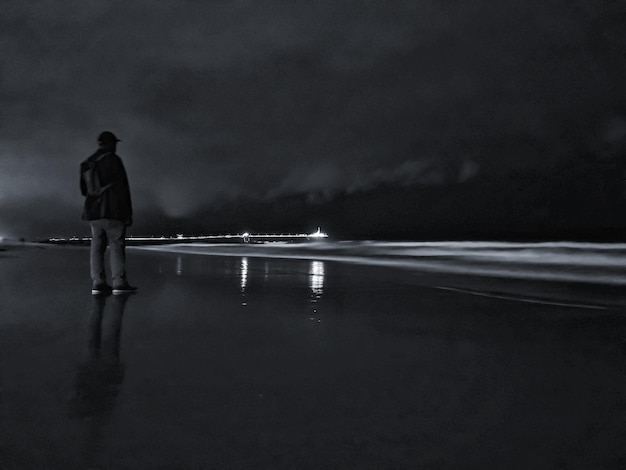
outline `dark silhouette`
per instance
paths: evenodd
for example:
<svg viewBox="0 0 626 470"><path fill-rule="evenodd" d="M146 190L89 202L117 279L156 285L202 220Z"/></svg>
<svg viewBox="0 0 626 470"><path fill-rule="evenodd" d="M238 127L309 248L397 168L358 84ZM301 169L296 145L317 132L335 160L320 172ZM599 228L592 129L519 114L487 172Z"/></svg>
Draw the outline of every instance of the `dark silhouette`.
<svg viewBox="0 0 626 470"><path fill-rule="evenodd" d="M123 316L129 294L113 296L110 301L108 309L105 313L106 295L93 295L88 331L87 352L87 359L77 367L74 389L74 394L69 403L69 417L74 420L87 422L89 426L89 431L83 444L82 449L87 459L93 458L102 435L103 427L108 421L114 409L119 390L124 378L124 367L120 360L120 341Z"/></svg>
<svg viewBox="0 0 626 470"><path fill-rule="evenodd" d="M125 264L125 246L126 228L132 224L132 205L127 175L121 159L116 153L118 139L112 132L104 131L98 137L99 149L80 165L81 174L80 183L81 193L86 197L82 217L90 223L92 236L90 256L90 266L93 294L100 294L112 291L115 294L131 292L137 289L128 284ZM112 288L106 281L104 255L108 243L110 250L110 261Z"/></svg>

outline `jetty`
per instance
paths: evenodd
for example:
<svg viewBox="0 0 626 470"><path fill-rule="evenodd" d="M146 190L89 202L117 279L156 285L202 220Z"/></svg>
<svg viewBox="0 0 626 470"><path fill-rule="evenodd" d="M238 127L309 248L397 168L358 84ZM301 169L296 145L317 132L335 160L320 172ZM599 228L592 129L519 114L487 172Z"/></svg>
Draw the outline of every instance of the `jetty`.
<svg viewBox="0 0 626 470"><path fill-rule="evenodd" d="M290 243L317 241L328 238L328 234L324 232L318 227L317 231L310 233L252 233L246 232L234 234L200 235L185 235L181 233L171 236L127 236L126 241L127 245L150 245L167 244L190 243L275 243L279 242ZM45 243L64 245L85 245L91 243L91 237L74 237L67 238L53 237L43 241Z"/></svg>

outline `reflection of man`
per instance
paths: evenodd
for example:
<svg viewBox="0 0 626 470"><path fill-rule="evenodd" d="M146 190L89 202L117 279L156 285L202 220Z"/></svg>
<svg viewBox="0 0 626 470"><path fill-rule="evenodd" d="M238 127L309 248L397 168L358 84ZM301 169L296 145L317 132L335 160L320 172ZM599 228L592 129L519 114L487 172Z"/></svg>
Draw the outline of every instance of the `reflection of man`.
<svg viewBox="0 0 626 470"><path fill-rule="evenodd" d="M122 295L111 297L109 313L105 317L106 296L93 296L89 326L88 343L88 360L79 366L75 384L75 396L72 402L72 414L77 417L84 418L105 413L113 409L119 386L123 380L123 367L120 361L120 340L123 315L128 295Z"/></svg>
<svg viewBox="0 0 626 470"><path fill-rule="evenodd" d="M92 281L92 294L99 294L111 292L118 294L133 292L136 288L129 285L126 277L125 262L125 245L126 227L132 225L132 206L127 175L121 159L116 153L116 147L119 140L113 133L106 131L99 135L99 149L80 165L81 173L80 183L81 193L86 197L82 217L90 223L92 236L90 256L90 269ZM110 247L110 257L112 288L106 282L104 255L108 243Z"/></svg>
<svg viewBox="0 0 626 470"><path fill-rule="evenodd" d="M119 390L124 378L124 368L120 360L120 345L121 329L124 311L129 295L112 296L108 309L105 313L106 297L101 295L93 296L88 331L88 351L87 360L78 366L74 386L74 394L69 404L69 418L89 423L89 433L86 440L83 444L82 450L86 458L93 458L102 434L102 428L112 413Z"/></svg>

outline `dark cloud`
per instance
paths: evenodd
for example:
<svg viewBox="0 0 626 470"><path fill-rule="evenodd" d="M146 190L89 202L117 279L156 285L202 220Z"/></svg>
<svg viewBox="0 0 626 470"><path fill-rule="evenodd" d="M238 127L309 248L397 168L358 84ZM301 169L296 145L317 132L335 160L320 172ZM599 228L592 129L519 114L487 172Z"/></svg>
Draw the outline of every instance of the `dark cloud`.
<svg viewBox="0 0 626 470"><path fill-rule="evenodd" d="M71 214L80 212L76 164L93 150L95 137L104 128L121 135L120 153L126 162L137 208L182 218L205 205L245 196L265 200L304 192L326 200L343 191L350 193L384 184L438 184L446 179L449 166L461 181L493 168L508 169L544 165L583 145L601 147L604 140L622 139L626 102L626 67L621 56L626 45L624 1L558 1L333 1L91 1L77 2L29 1L7 5L0 20L0 51L3 57L0 86L0 144L1 160L0 204L8 209L44 196L56 199Z"/></svg>

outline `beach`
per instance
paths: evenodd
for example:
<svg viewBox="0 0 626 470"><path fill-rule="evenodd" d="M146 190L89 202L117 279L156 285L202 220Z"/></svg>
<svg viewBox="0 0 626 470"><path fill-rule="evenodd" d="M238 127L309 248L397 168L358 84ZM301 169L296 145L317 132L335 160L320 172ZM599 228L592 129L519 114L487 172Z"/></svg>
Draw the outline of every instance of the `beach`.
<svg viewBox="0 0 626 470"><path fill-rule="evenodd" d="M624 468L626 464L626 320L622 285L587 279L576 283L526 277L494 277L381 263L347 262L314 252L297 256L269 256L258 250L205 255L181 248L165 251L128 248L128 279L140 289L132 296L91 296L88 247L8 246L0 255L0 469L45 468L301 468Z"/></svg>

